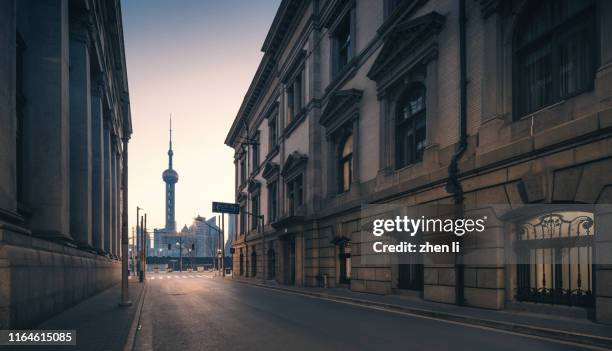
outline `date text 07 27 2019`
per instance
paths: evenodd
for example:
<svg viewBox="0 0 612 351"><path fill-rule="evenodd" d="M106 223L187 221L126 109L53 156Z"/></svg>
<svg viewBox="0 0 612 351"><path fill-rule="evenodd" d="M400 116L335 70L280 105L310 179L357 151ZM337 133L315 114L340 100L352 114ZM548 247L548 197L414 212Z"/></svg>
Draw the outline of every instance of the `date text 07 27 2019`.
<svg viewBox="0 0 612 351"><path fill-rule="evenodd" d="M37 345L76 345L76 330L0 330L0 345L7 345L11 346L24 345L28 345L32 346Z"/></svg>

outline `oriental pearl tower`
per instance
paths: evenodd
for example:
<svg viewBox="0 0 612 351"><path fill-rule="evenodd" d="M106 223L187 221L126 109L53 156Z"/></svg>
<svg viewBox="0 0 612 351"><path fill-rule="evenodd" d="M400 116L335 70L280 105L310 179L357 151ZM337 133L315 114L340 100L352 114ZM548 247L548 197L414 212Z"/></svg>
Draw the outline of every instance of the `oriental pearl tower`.
<svg viewBox="0 0 612 351"><path fill-rule="evenodd" d="M172 131L171 116L170 118L170 123L169 136L170 134L168 155L169 161L168 169L163 172L162 177L163 180L166 184L166 214L165 229L168 231L176 232L175 211L175 185L178 181L178 173L171 167L173 166L172 161L173 156L172 143Z"/></svg>

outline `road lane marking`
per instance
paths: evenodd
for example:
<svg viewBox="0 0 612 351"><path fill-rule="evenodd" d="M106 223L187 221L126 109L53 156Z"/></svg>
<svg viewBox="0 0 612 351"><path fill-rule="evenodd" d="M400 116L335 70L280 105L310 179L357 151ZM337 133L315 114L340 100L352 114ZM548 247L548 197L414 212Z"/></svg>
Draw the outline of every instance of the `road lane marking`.
<svg viewBox="0 0 612 351"><path fill-rule="evenodd" d="M555 338L517 332L463 322L455 321L437 317L431 317L407 311L403 311L377 306L367 305L357 302L335 299L333 297L315 296L297 292L269 287L245 283L252 286L285 293L302 296L307 298L323 300L374 310L402 315L436 321L457 325L484 330L529 338L567 345L576 346L585 349L605 351L610 349L601 346L578 343L572 341L556 339Z"/></svg>

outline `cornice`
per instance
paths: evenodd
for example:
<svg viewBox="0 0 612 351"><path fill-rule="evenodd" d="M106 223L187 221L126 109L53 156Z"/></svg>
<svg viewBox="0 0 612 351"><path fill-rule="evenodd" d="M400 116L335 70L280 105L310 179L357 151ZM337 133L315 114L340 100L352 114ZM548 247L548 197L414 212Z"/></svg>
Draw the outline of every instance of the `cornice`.
<svg viewBox="0 0 612 351"><path fill-rule="evenodd" d="M411 61L416 56L423 51L423 47L433 38L439 34L445 22L445 17L437 12L431 12L429 14L402 22L397 23L388 36L384 38L383 46L379 54L367 75L371 79L378 82L391 73L395 67L401 66L402 62Z"/></svg>
<svg viewBox="0 0 612 351"><path fill-rule="evenodd" d="M268 161L265 165L263 170L262 175L266 180L269 180L273 178L278 175L280 170L280 166L274 162Z"/></svg>
<svg viewBox="0 0 612 351"><path fill-rule="evenodd" d="M294 150L287 158L282 168L281 174L285 177L290 174L294 171L302 168L306 164L308 160L308 156L305 155Z"/></svg>
<svg viewBox="0 0 612 351"><path fill-rule="evenodd" d="M348 121L354 116L358 116L362 94L362 90L352 89L347 90L334 91L330 96L318 122L326 128L326 134L332 133Z"/></svg>

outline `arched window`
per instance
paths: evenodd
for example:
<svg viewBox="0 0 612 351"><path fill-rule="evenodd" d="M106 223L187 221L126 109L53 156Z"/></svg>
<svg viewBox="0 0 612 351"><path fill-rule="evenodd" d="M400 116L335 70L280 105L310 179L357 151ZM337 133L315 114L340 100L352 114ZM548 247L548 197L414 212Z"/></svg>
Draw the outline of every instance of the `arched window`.
<svg viewBox="0 0 612 351"><path fill-rule="evenodd" d="M338 177L339 181L339 192L345 192L349 190L351 186L353 174L353 138L352 134L345 137L340 145L339 150L339 160L338 158L339 166L339 173Z"/></svg>
<svg viewBox="0 0 612 351"><path fill-rule="evenodd" d="M426 90L424 85L420 83L412 84L403 94L401 94L396 106L396 168L400 168L418 162L422 160L426 136Z"/></svg>
<svg viewBox="0 0 612 351"><path fill-rule="evenodd" d="M571 211L564 211L542 215L528 220L522 223L517 233L517 287L516 300L521 301L531 301L555 304L562 304L578 306L591 306L593 302L593 269L592 265L594 226L593 214L587 212Z"/></svg>
<svg viewBox="0 0 612 351"><path fill-rule="evenodd" d="M515 82L514 89L516 116L520 117L592 88L595 74L596 44L594 6L594 1L570 1L548 0L532 2L534 6L526 8L522 13L523 17L518 20L514 36L515 70Z"/></svg>
<svg viewBox="0 0 612 351"><path fill-rule="evenodd" d="M257 255L255 250L253 250L251 254L251 277L255 277L257 274Z"/></svg>

